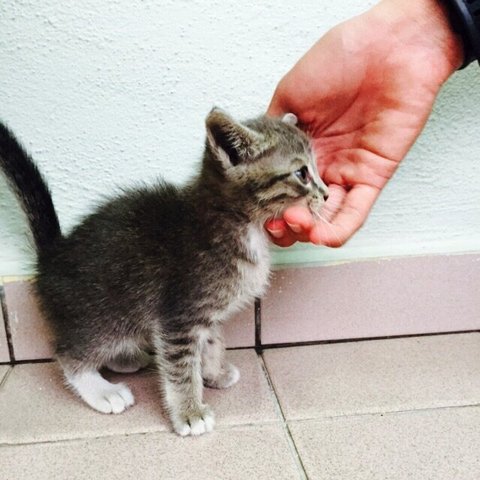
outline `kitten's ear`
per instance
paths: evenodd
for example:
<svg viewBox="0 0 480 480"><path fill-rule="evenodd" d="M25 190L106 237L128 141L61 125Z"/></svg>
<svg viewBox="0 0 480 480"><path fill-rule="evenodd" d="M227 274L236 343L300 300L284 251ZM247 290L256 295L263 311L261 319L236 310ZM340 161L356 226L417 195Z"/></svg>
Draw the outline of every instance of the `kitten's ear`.
<svg viewBox="0 0 480 480"><path fill-rule="evenodd" d="M298 119L296 115L292 113L287 113L283 116L282 120L283 122L293 126L296 126L298 122Z"/></svg>
<svg viewBox="0 0 480 480"><path fill-rule="evenodd" d="M233 119L225 112L218 108L214 108L209 114L206 119L207 141L213 154L226 168L237 165L245 161L253 159L261 151L262 135L237 122Z"/></svg>

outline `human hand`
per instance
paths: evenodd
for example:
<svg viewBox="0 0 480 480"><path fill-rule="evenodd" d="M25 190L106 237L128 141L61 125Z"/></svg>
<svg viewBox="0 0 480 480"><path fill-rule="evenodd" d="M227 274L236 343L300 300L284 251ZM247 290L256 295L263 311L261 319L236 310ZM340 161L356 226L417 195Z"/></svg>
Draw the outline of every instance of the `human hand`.
<svg viewBox="0 0 480 480"><path fill-rule="evenodd" d="M292 111L298 118L301 126L311 135L320 175L328 186L330 195L321 214L323 220L316 222L305 207L292 207L286 210L282 219L275 219L267 223L266 227L276 245L288 246L300 240L335 247L341 246L361 227L379 194L424 127L441 86L461 64L463 53L460 39L452 32L444 9L438 0L384 0L369 11L332 29L311 48L279 83L268 110L272 116Z"/></svg>

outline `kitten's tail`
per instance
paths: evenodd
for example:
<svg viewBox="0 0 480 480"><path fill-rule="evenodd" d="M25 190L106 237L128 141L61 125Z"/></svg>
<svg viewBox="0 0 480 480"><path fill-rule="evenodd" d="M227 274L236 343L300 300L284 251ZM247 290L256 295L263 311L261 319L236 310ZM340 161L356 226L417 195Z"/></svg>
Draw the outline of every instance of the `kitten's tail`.
<svg viewBox="0 0 480 480"><path fill-rule="evenodd" d="M46 183L34 162L8 128L0 122L0 166L18 198L27 216L36 245L37 253L41 253L53 245L61 236L61 232L58 218L54 208L50 192Z"/></svg>

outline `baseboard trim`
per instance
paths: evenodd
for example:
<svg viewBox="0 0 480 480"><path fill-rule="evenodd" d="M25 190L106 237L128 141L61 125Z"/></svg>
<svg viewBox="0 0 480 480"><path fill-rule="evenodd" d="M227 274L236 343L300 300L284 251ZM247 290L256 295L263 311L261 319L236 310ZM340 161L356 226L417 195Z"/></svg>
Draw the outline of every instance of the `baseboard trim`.
<svg viewBox="0 0 480 480"><path fill-rule="evenodd" d="M273 271L271 286L266 296L228 323L226 327L227 347L232 348L255 348L259 353L264 349L281 348L300 345L308 345L401 338L416 336L479 332L480 328L480 254L440 255L376 260L316 267L295 267ZM3 308L3 317L0 321L8 327L8 348L2 356L0 347L0 363L42 361L52 359L51 331L39 312L30 291L30 277L1 278L3 285L0 292Z"/></svg>

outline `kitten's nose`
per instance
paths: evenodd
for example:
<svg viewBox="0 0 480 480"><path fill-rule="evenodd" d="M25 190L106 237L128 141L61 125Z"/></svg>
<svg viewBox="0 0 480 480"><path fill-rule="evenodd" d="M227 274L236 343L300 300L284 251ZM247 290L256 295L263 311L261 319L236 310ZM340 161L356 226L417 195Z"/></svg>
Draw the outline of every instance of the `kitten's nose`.
<svg viewBox="0 0 480 480"><path fill-rule="evenodd" d="M328 186L324 183L320 177L319 176L316 180L315 185L317 190L317 194L320 194L323 198L326 202L329 196L329 190Z"/></svg>
<svg viewBox="0 0 480 480"><path fill-rule="evenodd" d="M329 197L329 189L327 185L322 181L320 177L318 177L316 182L315 183L316 189L317 187L318 194L322 195L323 198L325 202L326 202Z"/></svg>
<svg viewBox="0 0 480 480"><path fill-rule="evenodd" d="M323 196L324 201L326 202L329 197L329 190L327 186L325 185L324 184L324 188L320 189Z"/></svg>

